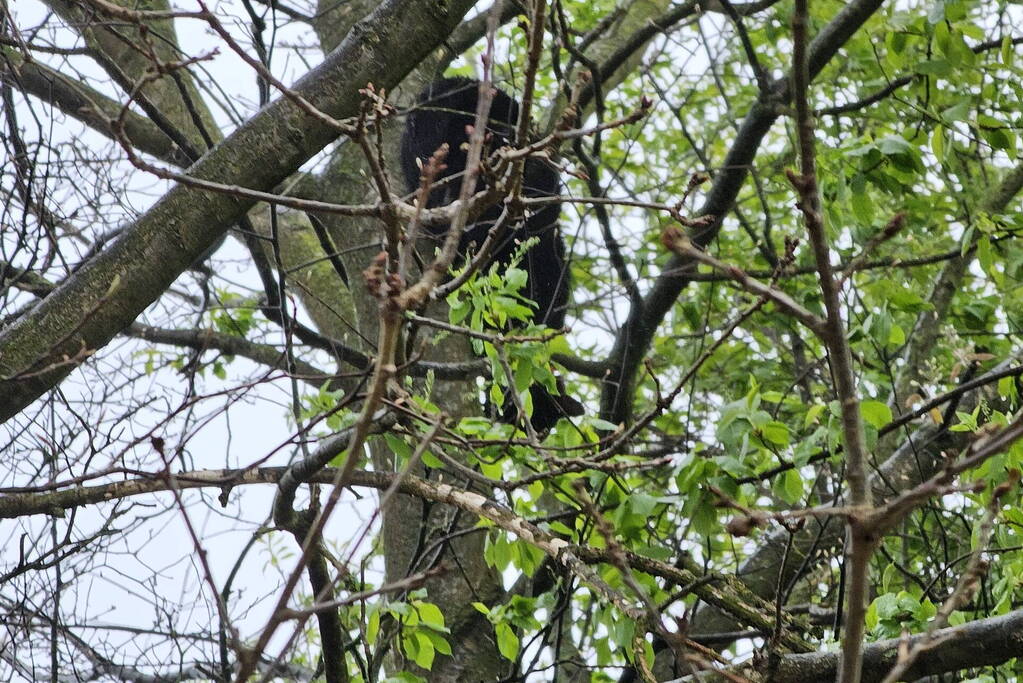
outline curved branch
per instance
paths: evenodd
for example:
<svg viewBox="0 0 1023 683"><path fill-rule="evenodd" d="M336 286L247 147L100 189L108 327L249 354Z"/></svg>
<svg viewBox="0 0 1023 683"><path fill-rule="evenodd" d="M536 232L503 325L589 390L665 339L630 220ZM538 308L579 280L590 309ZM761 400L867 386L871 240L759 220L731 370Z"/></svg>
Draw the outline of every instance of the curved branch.
<svg viewBox="0 0 1023 683"><path fill-rule="evenodd" d="M3 48L0 60L0 82L6 83L23 93L38 98L113 140L116 138L112 124L122 113L122 104L85 84L35 61L27 61L13 49ZM189 160L186 154L162 131L143 115L130 110L123 114L123 127L125 136L140 150L156 158L176 166L186 166Z"/></svg>
<svg viewBox="0 0 1023 683"><path fill-rule="evenodd" d="M243 357L265 366L287 371L289 365L284 349L272 345L255 343L244 338L217 332L207 329L165 329L133 322L124 332L128 336L156 343L188 348L199 351L212 350L219 351L225 354ZM295 374L305 381L318 386L335 375L324 371L303 360L297 358L293 360Z"/></svg>
<svg viewBox="0 0 1023 683"><path fill-rule="evenodd" d="M617 424L627 420L631 412L637 372L652 343L654 333L689 281L688 274L695 264L690 257L676 255L671 258L640 305L632 305L625 324L617 336L609 361L611 369L605 382L601 399L601 417ZM714 220L700 229L691 237L696 246L705 247L716 237L725 216L735 202L762 141L781 112L780 106L790 100L789 81L788 77L773 82L770 94L762 94L760 99L752 105L699 212L699 216L713 216ZM814 78L845 43L882 4L884 0L861 0L847 3L832 21L827 24L809 45L807 61L810 79Z"/></svg>

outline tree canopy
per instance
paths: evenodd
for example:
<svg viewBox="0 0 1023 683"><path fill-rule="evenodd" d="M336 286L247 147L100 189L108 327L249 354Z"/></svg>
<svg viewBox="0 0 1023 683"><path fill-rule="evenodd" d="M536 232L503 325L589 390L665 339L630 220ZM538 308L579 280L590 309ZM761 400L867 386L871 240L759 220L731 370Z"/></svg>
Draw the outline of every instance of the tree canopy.
<svg viewBox="0 0 1023 683"><path fill-rule="evenodd" d="M1014 681L1023 671L1023 514L1020 510L1023 284L1021 5L1005 0L494 1L333 0L25 0L0 4L0 95L3 104L0 263L0 679L53 681L324 680L330 683L400 681ZM442 76L469 78L483 105L464 151L470 163L458 202L427 209L445 152L424 166L421 187L408 193L399 166L401 130L423 87ZM458 253L460 229L488 210L509 233L558 204L570 295L564 328L532 324L528 263ZM544 430L530 425L535 384L579 399L585 411ZM482 119L497 87L522 103L508 146L487 143ZM522 188L527 160L561 174L561 195L538 198Z"/></svg>

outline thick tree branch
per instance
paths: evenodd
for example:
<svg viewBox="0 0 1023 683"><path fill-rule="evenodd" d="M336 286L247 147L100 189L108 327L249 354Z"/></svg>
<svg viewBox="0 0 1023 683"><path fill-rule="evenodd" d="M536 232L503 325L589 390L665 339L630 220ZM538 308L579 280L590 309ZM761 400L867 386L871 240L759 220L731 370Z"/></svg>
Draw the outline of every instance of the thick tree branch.
<svg viewBox="0 0 1023 683"><path fill-rule="evenodd" d="M123 112L123 104L68 76L58 72L36 61L26 61L15 49L3 47L0 62L0 80L27 95L31 95L58 108L63 112L108 137L114 139L112 123ZM139 150L156 158L176 166L186 166L189 159L175 143L146 117L133 111L129 111L123 114L123 133Z"/></svg>
<svg viewBox="0 0 1023 683"><path fill-rule="evenodd" d="M194 190L178 185L124 232L111 247L93 259L39 305L0 334L0 421L6 421L43 393L56 385L79 363L107 343L153 301L251 206L251 202L222 194ZM369 82L388 88L395 84L451 30L472 3L462 0L441 7L405 0L385 1L370 17L356 25L337 49L325 61L297 83L294 90L331 117L342 118L356 114L360 100L358 90ZM265 108L189 169L195 177L262 190L271 189L337 136L337 131L298 109L291 101L283 97Z"/></svg>
<svg viewBox="0 0 1023 683"><path fill-rule="evenodd" d="M929 676L1000 664L1023 655L1023 609L1005 615L978 620L957 626L938 630L929 636L941 645L921 652L912 667L907 670L902 680L913 681ZM746 677L752 683L770 680L792 683L817 683L834 680L839 666L839 652L816 652L815 653L783 655L778 657L770 679L760 673L744 669L734 672ZM928 635L912 635L908 640L890 639L865 645L862 655L863 668L861 680L867 683L879 683L896 663L902 648L913 647ZM678 679L672 683L685 683L696 681L703 683L735 681L717 672L706 672L696 676Z"/></svg>

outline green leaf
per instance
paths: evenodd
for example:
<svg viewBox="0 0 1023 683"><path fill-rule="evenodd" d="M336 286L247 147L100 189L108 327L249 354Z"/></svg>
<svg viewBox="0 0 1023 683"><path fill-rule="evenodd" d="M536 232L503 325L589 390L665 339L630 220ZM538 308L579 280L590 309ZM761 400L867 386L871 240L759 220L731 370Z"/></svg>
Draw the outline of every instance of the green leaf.
<svg viewBox="0 0 1023 683"><path fill-rule="evenodd" d="M802 500L804 492L804 487L802 479L798 471L794 469L789 469L776 478L773 490L782 500L788 504L793 505Z"/></svg>
<svg viewBox="0 0 1023 683"><path fill-rule="evenodd" d="M553 521L548 526L549 530L553 533L571 537L574 533L574 530L570 528L562 522L558 521Z"/></svg>
<svg viewBox="0 0 1023 683"><path fill-rule="evenodd" d="M904 52L907 42L907 34L901 31L890 31L885 36L885 43L887 48L892 52L899 54Z"/></svg>
<svg viewBox="0 0 1023 683"><path fill-rule="evenodd" d="M965 41L962 31L954 31L950 33L948 46L946 54L948 55L953 65L968 67L973 66L976 61L976 56Z"/></svg>
<svg viewBox="0 0 1023 683"><path fill-rule="evenodd" d="M931 149L936 158L940 162L945 160L945 136L944 129L940 126L936 126L932 132L930 139Z"/></svg>
<svg viewBox="0 0 1023 683"><path fill-rule="evenodd" d="M611 432L616 430L618 426L605 420L594 417L586 418L586 423L591 427L599 431L606 431Z"/></svg>
<svg viewBox="0 0 1023 683"><path fill-rule="evenodd" d="M853 214L861 224L866 225L873 224L875 208L874 203L866 190L865 179L862 175L858 175L853 180L850 187L851 193L850 202Z"/></svg>
<svg viewBox="0 0 1023 683"><path fill-rule="evenodd" d="M896 594L887 594L878 597L872 604L872 608L874 608L879 619L889 619L895 616L900 610Z"/></svg>
<svg viewBox="0 0 1023 683"><path fill-rule="evenodd" d="M522 541L515 541L511 546L513 553L513 558L514 564L528 576L532 576L540 566L546 557L542 550Z"/></svg>
<svg viewBox="0 0 1023 683"><path fill-rule="evenodd" d="M445 467L444 462L428 450L425 450L421 456L421 461L424 466L433 469L442 469Z"/></svg>
<svg viewBox="0 0 1023 683"><path fill-rule="evenodd" d="M527 285L528 274L526 270L519 268L509 268L504 273L505 279L510 289L519 290L523 289Z"/></svg>
<svg viewBox="0 0 1023 683"><path fill-rule="evenodd" d="M657 499L645 493L636 493L629 496L628 501L631 511L638 515L645 516L650 514L655 508L657 503Z"/></svg>
<svg viewBox="0 0 1023 683"><path fill-rule="evenodd" d="M788 426L784 423L776 421L772 421L764 425L760 430L760 434L766 441L778 446L788 446L789 442L789 433Z"/></svg>
<svg viewBox="0 0 1023 683"><path fill-rule="evenodd" d="M1003 377L998 382L998 392L1001 397L1012 400L1013 404L1017 399L1017 394L1015 377Z"/></svg>
<svg viewBox="0 0 1023 683"><path fill-rule="evenodd" d="M877 601L875 600L869 605L865 618L865 624L868 630L872 631L878 626L879 618L877 611Z"/></svg>
<svg viewBox="0 0 1023 683"><path fill-rule="evenodd" d="M496 638L500 654L510 661L515 661L518 655L519 649L519 640L511 626L503 622L501 622L495 625Z"/></svg>
<svg viewBox="0 0 1023 683"><path fill-rule="evenodd" d="M881 139L878 143L878 148L883 154L888 155L909 154L913 152L913 148L910 143L900 136L894 135L890 135Z"/></svg>
<svg viewBox="0 0 1023 683"><path fill-rule="evenodd" d="M444 617L438 606L432 603L424 602L419 602L416 605L422 623L439 630L446 630L445 626Z"/></svg>
<svg viewBox="0 0 1023 683"><path fill-rule="evenodd" d="M812 424L816 422L819 416L826 406L823 404L813 404L808 410L804 418L804 428L808 427Z"/></svg>
<svg viewBox="0 0 1023 683"><path fill-rule="evenodd" d="M380 620L380 611L377 609L372 609L369 614L369 618L366 633L366 638L369 645L373 645L379 632Z"/></svg>
<svg viewBox="0 0 1023 683"><path fill-rule="evenodd" d="M388 447L397 457L403 461L407 461L412 453L412 448L407 444L403 438L395 434L389 432L384 434L384 439Z"/></svg>
<svg viewBox="0 0 1023 683"><path fill-rule="evenodd" d="M944 120L949 123L953 123L959 121L964 121L968 119L972 110L972 106L969 100L964 100L942 111L941 115Z"/></svg>
<svg viewBox="0 0 1023 683"><path fill-rule="evenodd" d="M914 69L918 74L934 76L945 78L949 77L953 72L952 67L947 59L935 59L923 61L917 64Z"/></svg>
<svg viewBox="0 0 1023 683"><path fill-rule="evenodd" d="M412 609L406 602L394 602L388 604L388 609L393 615L401 617L409 617L412 613Z"/></svg>
<svg viewBox="0 0 1023 683"><path fill-rule="evenodd" d="M690 516L690 521L694 530L698 533L706 535L712 534L720 531L717 514L712 501L706 499L706 494L701 494L691 498L697 502L689 508Z"/></svg>
<svg viewBox="0 0 1023 683"><path fill-rule="evenodd" d="M905 343L906 339L905 333L901 326L893 323L890 328L887 343L889 347L900 347Z"/></svg>
<svg viewBox="0 0 1023 683"><path fill-rule="evenodd" d="M565 335L559 335L547 341L547 349L552 354L556 354L571 355L572 350Z"/></svg>
<svg viewBox="0 0 1023 683"><path fill-rule="evenodd" d="M424 669L431 670L436 652L432 642L424 632L418 631L414 635L417 644L416 653L414 660L418 666Z"/></svg>
<svg viewBox="0 0 1023 683"><path fill-rule="evenodd" d="M482 474L492 479L498 480L502 478L504 469L501 461L495 462L480 462L479 465Z"/></svg>
<svg viewBox="0 0 1023 683"><path fill-rule="evenodd" d="M487 542L484 552L484 556L489 565L501 571L506 569L511 562L512 558L510 545L502 535L497 535Z"/></svg>
<svg viewBox="0 0 1023 683"><path fill-rule="evenodd" d="M471 302L467 299L462 298L458 292L454 292L446 298L449 308L448 317L451 324L461 324L473 309Z"/></svg>
<svg viewBox="0 0 1023 683"><path fill-rule="evenodd" d="M514 384L515 388L519 393L526 392L533 382L533 367L531 362L527 359L521 359L515 363L513 370L514 374Z"/></svg>
<svg viewBox="0 0 1023 683"><path fill-rule="evenodd" d="M860 407L862 416L865 422L876 429L880 429L892 421L892 413L889 407L883 402L870 400L861 402Z"/></svg>
<svg viewBox="0 0 1023 683"><path fill-rule="evenodd" d="M977 254L978 262L984 271L990 273L994 260L994 256L990 240L986 235L977 241Z"/></svg>
<svg viewBox="0 0 1023 683"><path fill-rule="evenodd" d="M419 652L419 645L418 641L413 634L407 633L401 638L402 645L402 649L406 657L414 661L417 659Z"/></svg>
<svg viewBox="0 0 1023 683"><path fill-rule="evenodd" d="M442 635L434 631L427 630L422 632L430 641L436 651L442 654L450 656L453 653L449 641Z"/></svg>

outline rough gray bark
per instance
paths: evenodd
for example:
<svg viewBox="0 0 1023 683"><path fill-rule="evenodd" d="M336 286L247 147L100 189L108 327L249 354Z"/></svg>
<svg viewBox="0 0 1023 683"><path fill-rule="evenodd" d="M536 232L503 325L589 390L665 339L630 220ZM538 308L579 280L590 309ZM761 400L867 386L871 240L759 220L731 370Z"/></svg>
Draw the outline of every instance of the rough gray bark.
<svg viewBox="0 0 1023 683"><path fill-rule="evenodd" d="M973 621L963 625L937 630L934 635L934 647L921 654L902 680L913 681L923 677L971 668L995 665L1023 655L1023 611L1014 611L1006 615ZM770 680L792 683L816 683L834 680L839 662L839 652L816 652L814 653L783 655L778 660L770 679L762 672L751 670L741 670L737 672L753 683ZM914 646L924 636L914 636L905 640L893 639L875 642L865 647L863 653L863 683L875 683L882 680L897 661L900 648ZM709 672L695 676L677 679L671 683L698 681L702 683L735 681L723 675Z"/></svg>

